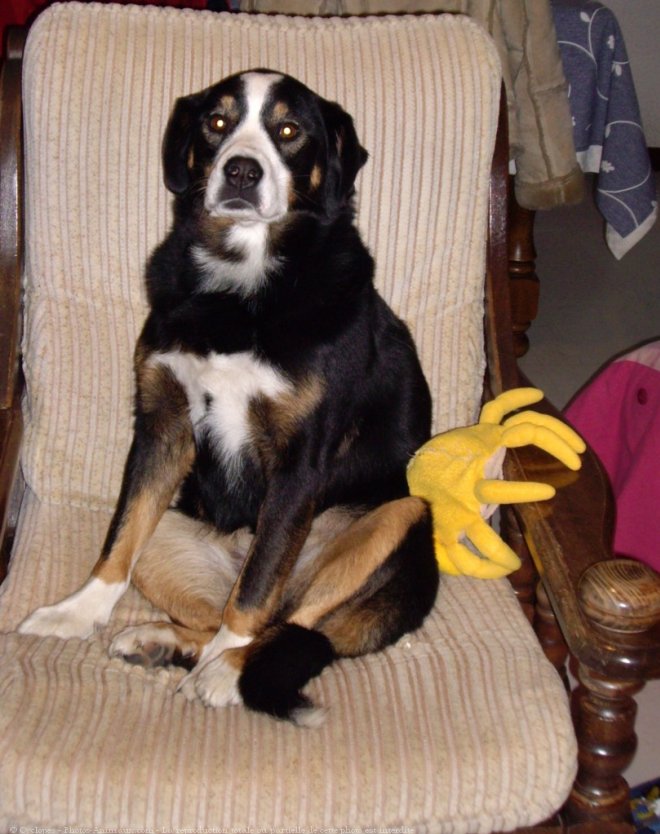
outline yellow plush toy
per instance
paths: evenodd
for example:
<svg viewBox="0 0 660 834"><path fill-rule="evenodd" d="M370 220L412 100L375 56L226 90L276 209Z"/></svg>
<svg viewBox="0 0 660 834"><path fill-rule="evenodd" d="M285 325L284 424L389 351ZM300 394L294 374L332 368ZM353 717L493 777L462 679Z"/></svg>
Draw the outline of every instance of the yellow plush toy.
<svg viewBox="0 0 660 834"><path fill-rule="evenodd" d="M585 451L585 444L575 432L558 419L533 411L518 413L502 422L506 413L533 404L543 398L543 392L533 388L520 388L505 392L483 407L478 424L437 435L420 448L410 462L407 474L410 493L429 502L433 519L435 551L441 571L454 575L463 574L481 578L500 578L520 567L520 560L485 520L499 504L547 500L555 495L552 485L533 482L508 482L497 478L507 449L533 444L549 453L575 472L581 465L579 454ZM461 542L467 538L481 555L474 552Z"/></svg>

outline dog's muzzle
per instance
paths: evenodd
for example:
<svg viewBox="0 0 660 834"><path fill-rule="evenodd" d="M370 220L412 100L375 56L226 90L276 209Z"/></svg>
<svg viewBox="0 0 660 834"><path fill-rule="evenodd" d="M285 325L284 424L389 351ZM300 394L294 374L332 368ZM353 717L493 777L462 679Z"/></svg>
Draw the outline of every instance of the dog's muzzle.
<svg viewBox="0 0 660 834"><path fill-rule="evenodd" d="M220 190L219 200L221 205L229 209L240 209L259 208L259 191L257 187L263 176L263 169L257 160L249 157L234 156L223 166L224 184Z"/></svg>
<svg viewBox="0 0 660 834"><path fill-rule="evenodd" d="M290 174L274 150L262 140L258 149L253 142L235 142L219 156L208 179L205 197L205 207L211 216L226 217L245 222L260 221L269 223L281 219L288 209L288 195Z"/></svg>

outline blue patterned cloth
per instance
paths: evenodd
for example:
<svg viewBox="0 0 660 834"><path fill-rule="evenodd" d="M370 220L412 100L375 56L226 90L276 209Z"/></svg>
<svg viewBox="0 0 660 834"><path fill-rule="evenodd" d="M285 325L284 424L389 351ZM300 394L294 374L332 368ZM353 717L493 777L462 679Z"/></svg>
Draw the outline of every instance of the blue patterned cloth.
<svg viewBox="0 0 660 834"><path fill-rule="evenodd" d="M657 200L654 181L631 71L622 34L617 20L611 11L595 0L552 0L554 20L565 75L569 85L569 98L574 128L574 140L580 166L585 172L597 174L595 201L606 222L606 240L615 257L620 258L647 233L657 219Z"/></svg>

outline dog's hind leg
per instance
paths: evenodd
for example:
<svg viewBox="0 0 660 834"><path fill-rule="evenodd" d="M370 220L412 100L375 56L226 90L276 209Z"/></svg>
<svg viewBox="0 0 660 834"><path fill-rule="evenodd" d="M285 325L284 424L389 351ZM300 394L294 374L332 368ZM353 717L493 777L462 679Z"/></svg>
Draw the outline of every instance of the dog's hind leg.
<svg viewBox="0 0 660 834"><path fill-rule="evenodd" d="M314 576L287 619L292 624L319 631L327 636L339 656L353 656L379 650L399 637L402 633L417 627L433 603L437 587L437 567L433 551L430 511L426 503L415 497L407 497L383 504L356 521L326 546L314 564ZM423 614L418 615L418 608L423 609Z"/></svg>
<svg viewBox="0 0 660 834"><path fill-rule="evenodd" d="M215 636L222 622L222 612L252 537L244 531L227 536L221 535L208 526L176 511L167 511L133 570L133 583L148 600L170 618L172 622L147 623L125 629L114 638L110 648L110 655L124 657L127 661L145 666L180 665L190 669L196 664L205 645Z"/></svg>
<svg viewBox="0 0 660 834"><path fill-rule="evenodd" d="M238 690L246 706L306 726L317 726L324 712L315 708L301 691L304 685L337 657L354 656L379 650L420 625L433 604L438 586L438 572L433 547L429 506L419 499L408 497L384 504L355 521L327 544L293 579L284 620L244 648Z"/></svg>

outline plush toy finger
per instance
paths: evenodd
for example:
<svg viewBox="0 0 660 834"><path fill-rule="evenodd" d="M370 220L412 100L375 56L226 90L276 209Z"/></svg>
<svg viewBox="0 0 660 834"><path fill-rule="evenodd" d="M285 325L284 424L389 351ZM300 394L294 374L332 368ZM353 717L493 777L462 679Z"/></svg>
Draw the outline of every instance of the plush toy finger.
<svg viewBox="0 0 660 834"><path fill-rule="evenodd" d="M475 495L481 504L507 504L549 500L557 493L552 485L536 482L493 480L481 480L475 486Z"/></svg>
<svg viewBox="0 0 660 834"><path fill-rule="evenodd" d="M491 526L478 517L466 530L466 534L469 539L483 556L494 564L503 569L505 575L518 569L521 565L521 561L515 553L500 537Z"/></svg>
<svg viewBox="0 0 660 834"><path fill-rule="evenodd" d="M440 572L452 576L457 576L462 575L462 571L455 565L453 560L449 556L448 548L439 542L436 537L434 544L436 558Z"/></svg>
<svg viewBox="0 0 660 834"><path fill-rule="evenodd" d="M481 558L460 542L455 542L446 549L447 556L452 566L451 575L465 575L477 578L488 579L500 578L510 573L510 569L505 568L487 559Z"/></svg>
<svg viewBox="0 0 660 834"><path fill-rule="evenodd" d="M576 472L581 466L581 461L577 453L555 433L550 429L543 426L538 426L531 423L525 423L506 428L503 432L501 442L506 448L515 448L530 445L534 445L550 454L570 469Z"/></svg>
<svg viewBox="0 0 660 834"><path fill-rule="evenodd" d="M586 449L586 444L580 435L566 423L559 419L552 416L532 411L524 411L507 418L502 425L506 428L524 423L533 423L540 426L543 426L558 435L560 439L576 452L582 454Z"/></svg>
<svg viewBox="0 0 660 834"><path fill-rule="evenodd" d="M499 425L505 414L523 407L539 402L544 396L543 392L538 389L529 387L509 390L504 392L491 401L485 404L482 408L479 423L484 424L488 424Z"/></svg>

